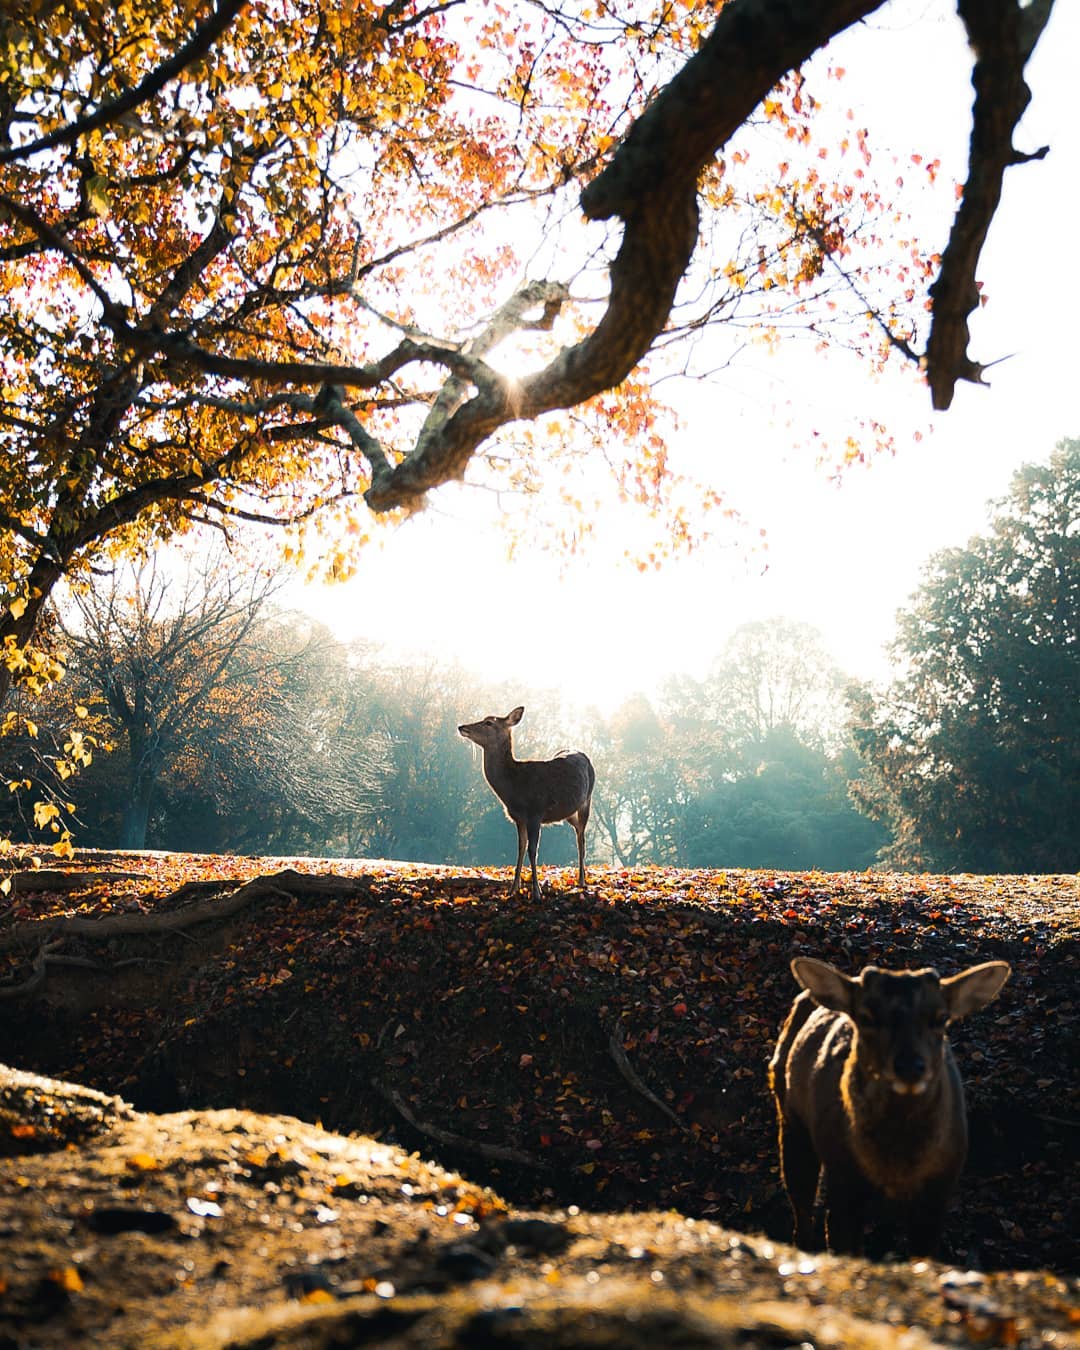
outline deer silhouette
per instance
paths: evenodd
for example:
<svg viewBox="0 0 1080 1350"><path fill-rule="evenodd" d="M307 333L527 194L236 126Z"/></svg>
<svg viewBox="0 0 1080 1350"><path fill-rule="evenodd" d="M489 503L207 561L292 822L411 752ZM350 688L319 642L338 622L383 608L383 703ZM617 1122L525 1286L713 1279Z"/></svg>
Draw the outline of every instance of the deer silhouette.
<svg viewBox="0 0 1080 1350"><path fill-rule="evenodd" d="M477 722L458 726L460 735L483 749L483 774L518 830L518 854L511 895L519 890L524 853L527 845L531 867L531 896L536 901L542 896L537 871L537 854L542 824L568 821L577 834L579 865L578 886L585 888L585 833L590 814L595 771L587 755L576 751L547 761L515 759L512 746L512 728L520 722L525 708L519 705L504 717L489 716Z"/></svg>

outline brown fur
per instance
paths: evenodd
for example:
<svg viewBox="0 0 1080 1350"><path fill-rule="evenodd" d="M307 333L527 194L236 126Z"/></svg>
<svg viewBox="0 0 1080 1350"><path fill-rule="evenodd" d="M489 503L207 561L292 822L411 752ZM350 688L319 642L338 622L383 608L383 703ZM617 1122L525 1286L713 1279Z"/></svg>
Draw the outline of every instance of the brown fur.
<svg viewBox="0 0 1080 1350"><path fill-rule="evenodd" d="M868 1207L883 1203L903 1218L912 1253L931 1254L939 1243L946 1209L967 1155L967 1127L962 1085L946 1034L946 1024L986 1005L997 993L1011 972L1005 962L989 962L942 981L933 969L891 972L868 966L856 980L819 961L801 957L791 963L796 980L804 985L781 1031L768 1073L777 1108L781 1173L793 1211L795 1244L806 1248L813 1244L813 1208L819 1180L824 1180L826 1241L831 1250L860 1251Z"/></svg>
<svg viewBox="0 0 1080 1350"><path fill-rule="evenodd" d="M525 709L519 706L505 717L490 716L478 722L459 726L459 734L483 748L483 774L518 829L518 854L511 895L519 889L523 858L527 845L531 864L531 896L536 901L541 895L537 871L537 856L541 825L565 820L574 827L577 837L579 860L579 887L585 887L585 832L590 814L595 771L587 756L579 752L563 755L548 761L516 760L512 747L512 729L521 719Z"/></svg>

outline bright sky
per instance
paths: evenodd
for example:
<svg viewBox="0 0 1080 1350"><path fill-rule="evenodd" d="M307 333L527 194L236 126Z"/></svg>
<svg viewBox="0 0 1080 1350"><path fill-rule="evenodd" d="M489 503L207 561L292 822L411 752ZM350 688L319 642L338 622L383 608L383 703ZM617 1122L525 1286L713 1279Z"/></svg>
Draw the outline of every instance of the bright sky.
<svg viewBox="0 0 1080 1350"><path fill-rule="evenodd" d="M493 516L494 499L455 490L439 493L429 509L363 556L355 583L305 590L298 601L344 638L365 637L408 653L445 656L488 678L562 690L568 700L610 711L633 691L652 692L667 673L703 674L733 628L748 620L783 615L815 624L844 670L867 678L887 672L882 646L893 634L895 613L917 586L921 566L936 549L961 544L986 525L985 501L1002 496L1019 464L1046 459L1059 438L1080 435L1077 356L1080 292L1074 247L1080 211L1080 124L1072 93L1080 41L1080 6L1060 0L1027 72L1034 100L1015 140L1021 150L1052 146L1046 160L1011 169L980 272L990 303L973 321L972 355L984 361L1014 354L989 374L991 389L959 385L953 408L916 444L911 433L932 425L928 392L907 378L872 384L866 365L840 356L814 357L802 343L783 346L777 357L755 348L716 382L680 395L680 452L737 507L750 527L645 576L621 561L628 522L614 506L599 526L599 540L584 557L568 561L525 543L508 563L507 540ZM950 5L927 0L888 12L847 36L829 55L849 73L836 93L814 80L810 88L854 107L875 152L919 150L941 158L945 172L964 179L970 104L970 57ZM849 405L884 422L896 435L898 454L847 470L838 486L785 425L793 410L807 425Z"/></svg>

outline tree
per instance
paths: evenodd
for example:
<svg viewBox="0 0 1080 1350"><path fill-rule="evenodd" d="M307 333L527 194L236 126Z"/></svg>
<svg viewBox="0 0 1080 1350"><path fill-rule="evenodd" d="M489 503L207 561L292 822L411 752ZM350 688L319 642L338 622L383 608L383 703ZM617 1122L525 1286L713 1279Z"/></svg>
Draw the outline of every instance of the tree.
<svg viewBox="0 0 1080 1350"><path fill-rule="evenodd" d="M162 772L184 754L199 753L204 766L208 765L207 745L227 744L239 726L254 732L255 742L247 745L247 758L255 758L267 728L259 726L258 712L272 700L277 673L296 654L282 649L279 633L272 642L255 642L264 605L277 583L274 577L255 574L238 581L218 551L178 576L169 574L166 563L156 558L113 578L111 584L73 593L66 634L74 670L90 705L100 701L120 740L126 779L118 842L122 848L144 848L152 798Z"/></svg>
<svg viewBox="0 0 1080 1350"><path fill-rule="evenodd" d="M869 866L888 839L887 831L857 812L848 797L849 779L857 769L852 753L831 756L799 739L789 726L780 726L768 733L759 747L757 768L711 782L689 805L685 827L686 844L679 862L690 867L815 868L829 871L859 869Z"/></svg>
<svg viewBox="0 0 1080 1350"><path fill-rule="evenodd" d="M250 673L227 690L215 691L189 741L160 779L152 821L153 846L187 851L339 855L347 852L347 836L353 821L365 810L370 798L370 782L357 768L342 729L349 708L348 687L351 673L346 648L304 616L270 609L244 642L240 654Z"/></svg>
<svg viewBox="0 0 1080 1350"><path fill-rule="evenodd" d="M1047 464L1027 466L1015 475L1009 494L998 506L989 533L974 537L964 549L947 549L929 560L920 589L900 616L892 655L899 672L885 691L860 690L854 701L854 735L869 768L855 788L856 799L870 814L892 821L898 840L887 856L901 865L977 871L1075 871L1080 865L1080 722L1080 441L1062 441Z"/></svg>
<svg viewBox="0 0 1080 1350"><path fill-rule="evenodd" d="M475 771L457 733L465 703L462 671L433 661L418 665L391 663L376 648L355 653L341 737L353 777L364 785L363 800L346 825L349 855L442 863L464 857L470 828L487 807L490 790ZM509 836L514 832L502 817Z"/></svg>
<svg viewBox="0 0 1080 1350"><path fill-rule="evenodd" d="M744 760L752 770L757 767L760 749L776 731L783 731L808 746L834 751L842 741L845 713L842 695L845 678L825 648L821 633L811 625L779 617L742 624L728 639L705 684L706 719L735 762Z"/></svg>
<svg viewBox="0 0 1080 1350"><path fill-rule="evenodd" d="M683 813L680 863L690 866L813 867L850 868L867 865L886 840L886 832L860 817L846 797L852 765L846 726L845 677L825 649L821 634L810 625L779 617L742 625L730 635L705 681L696 686L684 679L667 687L665 711L682 737L684 772L695 785Z"/></svg>
<svg viewBox="0 0 1080 1350"><path fill-rule="evenodd" d="M72 700L71 684L62 682L60 661L42 653L41 658L55 664L51 674L19 679L9 697L8 707L0 723L0 783L5 789L0 795L0 840L18 839L42 843L64 858L72 853L76 787L72 781L75 774L95 773L89 767L109 758L98 754L99 748L111 749L109 724L99 715L92 715L88 707ZM59 637L54 613L47 616L46 651L54 651ZM7 894L7 878L0 882L0 894Z"/></svg>
<svg viewBox="0 0 1080 1350"><path fill-rule="evenodd" d="M493 451L510 426L584 404L605 431L631 440L620 484L653 504L671 475L637 367L652 347L718 322L750 322L782 307L825 335L842 275L871 353L923 364L935 407L948 408L957 380L981 380L982 365L968 354L967 318L978 302L975 266L1009 166L1024 159L1011 137L1030 96L1022 74L1053 0L958 0L976 54L970 170L946 249L880 259L882 196L857 175L823 179L813 152L797 165L816 108L799 67L883 0L728 0L715 16L690 2L644 9L633 21L579 4L459 8L455 0L403 0L344 10L312 0L249 6L242 0L57 4L15 0L0 17L0 441L0 564L9 603L0 618L0 696L17 671L57 581L83 575L102 551L148 546L202 520L300 523L335 505L354 509L353 534L330 563L344 570L370 516L411 509ZM738 136L757 110L778 140L777 163L758 167ZM703 228L718 249L679 293ZM520 484L532 471L513 445L502 458L504 481ZM563 238L556 227L581 210L592 231Z"/></svg>
<svg viewBox="0 0 1080 1350"><path fill-rule="evenodd" d="M597 785L592 806L596 824L605 836L614 859L628 868L647 863L672 865L680 861L682 824L691 794L685 763L686 744L669 722L661 720L646 698L640 695L627 700L606 724L597 722L595 755Z"/></svg>
<svg viewBox="0 0 1080 1350"><path fill-rule="evenodd" d="M616 859L626 866L654 863L696 867L861 867L870 864L888 832L859 815L848 798L848 781L856 766L845 728L844 678L824 648L820 634L810 626L778 618L740 626L728 639L704 682L683 675L667 682L659 711L640 695L593 731L598 777L593 814Z"/></svg>

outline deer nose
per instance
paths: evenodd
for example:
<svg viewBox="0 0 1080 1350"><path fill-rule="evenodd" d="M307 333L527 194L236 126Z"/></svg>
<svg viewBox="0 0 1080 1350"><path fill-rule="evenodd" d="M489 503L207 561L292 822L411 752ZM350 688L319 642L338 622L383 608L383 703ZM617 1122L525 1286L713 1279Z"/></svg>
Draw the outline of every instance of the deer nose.
<svg viewBox="0 0 1080 1350"><path fill-rule="evenodd" d="M895 1055L893 1065L895 1074L898 1079L908 1083L916 1083L924 1077L927 1067L927 1063L923 1055L913 1048L908 1048L900 1051Z"/></svg>

